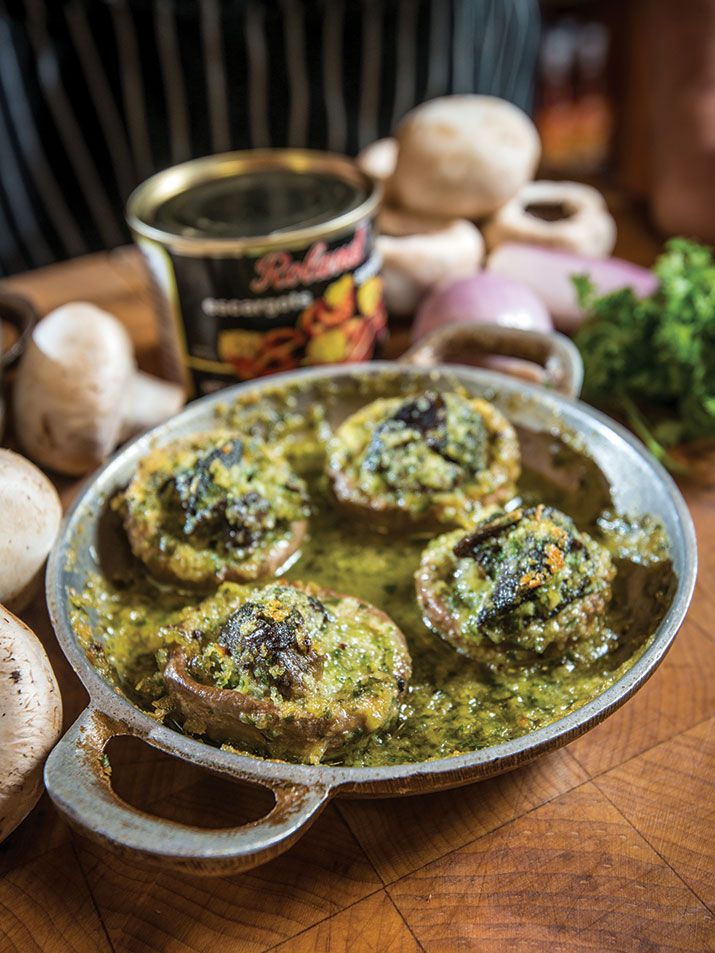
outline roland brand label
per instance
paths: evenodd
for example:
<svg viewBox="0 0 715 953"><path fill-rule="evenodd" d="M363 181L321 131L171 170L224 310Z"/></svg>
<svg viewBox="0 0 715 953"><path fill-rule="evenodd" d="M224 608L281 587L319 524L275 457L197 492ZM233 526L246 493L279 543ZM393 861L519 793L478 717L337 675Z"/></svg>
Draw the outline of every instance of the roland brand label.
<svg viewBox="0 0 715 953"><path fill-rule="evenodd" d="M375 251L372 222L364 221L354 229L331 241L317 240L301 251L273 249L257 256L205 257L181 255L149 239L139 241L154 279L164 326L162 338L169 368L175 375L179 363L196 397L240 381L310 365L370 360L386 324L379 259Z"/></svg>

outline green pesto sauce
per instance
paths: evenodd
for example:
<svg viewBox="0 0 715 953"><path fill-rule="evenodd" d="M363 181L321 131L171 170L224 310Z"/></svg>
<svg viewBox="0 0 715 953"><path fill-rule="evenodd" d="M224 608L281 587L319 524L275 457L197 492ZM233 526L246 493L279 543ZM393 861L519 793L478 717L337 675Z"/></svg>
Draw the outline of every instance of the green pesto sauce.
<svg viewBox="0 0 715 953"><path fill-rule="evenodd" d="M125 492L115 499L115 505L122 514L134 553L142 560L156 579L182 580L187 587L217 584L223 578L254 579L260 575L261 555L289 542L296 522L304 520L309 512L306 487L281 454L272 453L269 446L240 439L227 430L217 429L195 437L184 437L151 451L143 459ZM233 503L225 506L227 496Z"/></svg>
<svg viewBox="0 0 715 953"><path fill-rule="evenodd" d="M225 583L217 593L186 614L181 628L189 637L192 630L199 626L207 645L193 660L192 674L205 683L221 688L229 687L254 698L266 698L281 708L285 717L305 711L318 717L333 705L349 705L365 695L372 710L369 721L384 722L396 696L396 673L403 667L398 663L393 624L382 616L371 618L371 610L354 599L334 598L327 594L311 592L318 602L311 603L307 594L295 588L274 583L258 589ZM297 633L297 641L303 640L311 649L302 656L311 660L303 673L302 691L293 696L289 689L296 683L295 676L289 676L276 656L249 647L243 637L236 641L243 656L239 665L229 651L219 652L220 634L228 618L239 606L264 612L279 611L282 617L291 605L300 612L302 624ZM249 621L245 627L248 634L256 627ZM177 639L177 631L167 632L168 638Z"/></svg>
<svg viewBox="0 0 715 953"><path fill-rule="evenodd" d="M553 437L544 437L542 450L549 460L549 477L525 468L517 488L522 502L554 504L573 518L578 526L610 546L617 569L606 626L598 636L579 644L578 653L549 653L525 666L507 656L497 665L484 666L462 655L424 628L415 596L413 577L430 534L405 536L378 532L361 520L351 521L332 504L323 476L308 478L314 511L308 537L298 559L283 578L307 581L364 599L388 613L405 634L412 657L414 672L397 719L389 730L379 731L334 762L357 767L421 761L479 749L512 739L550 723L590 701L619 679L642 653L673 596L674 576L660 528L647 521L634 525L612 513L606 482L592 462ZM117 555L122 527L113 527L113 567L91 578L82 592L74 593L74 621L93 663L138 705L156 718L164 718L166 709L155 654L163 647L161 628L180 620L182 608L196 604L198 597L157 587L128 552ZM322 458L313 442L301 452L297 443L292 455L315 466Z"/></svg>

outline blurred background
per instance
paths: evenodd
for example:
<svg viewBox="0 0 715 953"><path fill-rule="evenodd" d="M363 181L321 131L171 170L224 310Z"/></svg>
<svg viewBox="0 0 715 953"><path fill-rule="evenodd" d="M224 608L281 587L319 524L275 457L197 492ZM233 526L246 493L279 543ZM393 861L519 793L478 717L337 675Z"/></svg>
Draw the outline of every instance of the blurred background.
<svg viewBox="0 0 715 953"><path fill-rule="evenodd" d="M5 0L0 5L0 274L10 274L129 241L123 207L130 190L153 172L197 155L255 146L310 146L354 154L376 138L390 134L404 114L420 101L448 93L479 92L507 98L534 116L543 141L542 177L580 179L617 192L616 204L629 201L662 236L675 233L715 240L715 0L602 0L595 2L516 0L125 0Z"/></svg>

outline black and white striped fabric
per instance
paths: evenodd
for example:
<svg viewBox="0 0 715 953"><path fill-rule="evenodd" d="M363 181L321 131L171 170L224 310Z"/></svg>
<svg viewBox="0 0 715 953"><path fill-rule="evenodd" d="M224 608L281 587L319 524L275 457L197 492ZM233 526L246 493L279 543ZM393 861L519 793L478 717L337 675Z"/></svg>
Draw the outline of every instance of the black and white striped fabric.
<svg viewBox="0 0 715 953"><path fill-rule="evenodd" d="M131 189L154 172L197 155L252 147L305 146L354 153L373 140L390 132L405 112L423 100L449 93L473 91L503 96L526 109L530 107L538 41L538 0L0 0L0 274L8 274L127 241L122 208Z"/></svg>

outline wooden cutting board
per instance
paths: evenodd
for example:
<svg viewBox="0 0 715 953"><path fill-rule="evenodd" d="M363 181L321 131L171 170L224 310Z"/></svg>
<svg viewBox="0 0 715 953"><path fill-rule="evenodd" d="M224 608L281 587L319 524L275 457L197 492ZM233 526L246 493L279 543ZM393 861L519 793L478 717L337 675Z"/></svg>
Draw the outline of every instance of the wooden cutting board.
<svg viewBox="0 0 715 953"><path fill-rule="evenodd" d="M273 862L247 874L210 880L173 875L128 864L68 830L46 798L0 849L0 950L51 953L235 951L442 951L623 951L715 949L715 594L715 458L698 460L699 480L682 485L698 528L701 568L695 599L687 620L662 668L636 697L602 725L567 747L506 776L447 793L396 800L334 802L295 848ZM116 788L126 799L148 810L188 823L229 826L259 815L268 807L265 791L214 779L130 739L118 740L110 752ZM121 249L20 276L6 284L34 299L42 313L71 299L90 300L118 315L133 335L144 368L156 369L155 332L145 275L133 250ZM24 616L44 641L60 681L68 726L86 703L86 695L54 641L42 597ZM620 216L621 254L648 264L656 250L653 241L626 209ZM392 355L404 349L407 333L398 329L388 349ZM58 481L65 504L76 494L77 481Z"/></svg>

